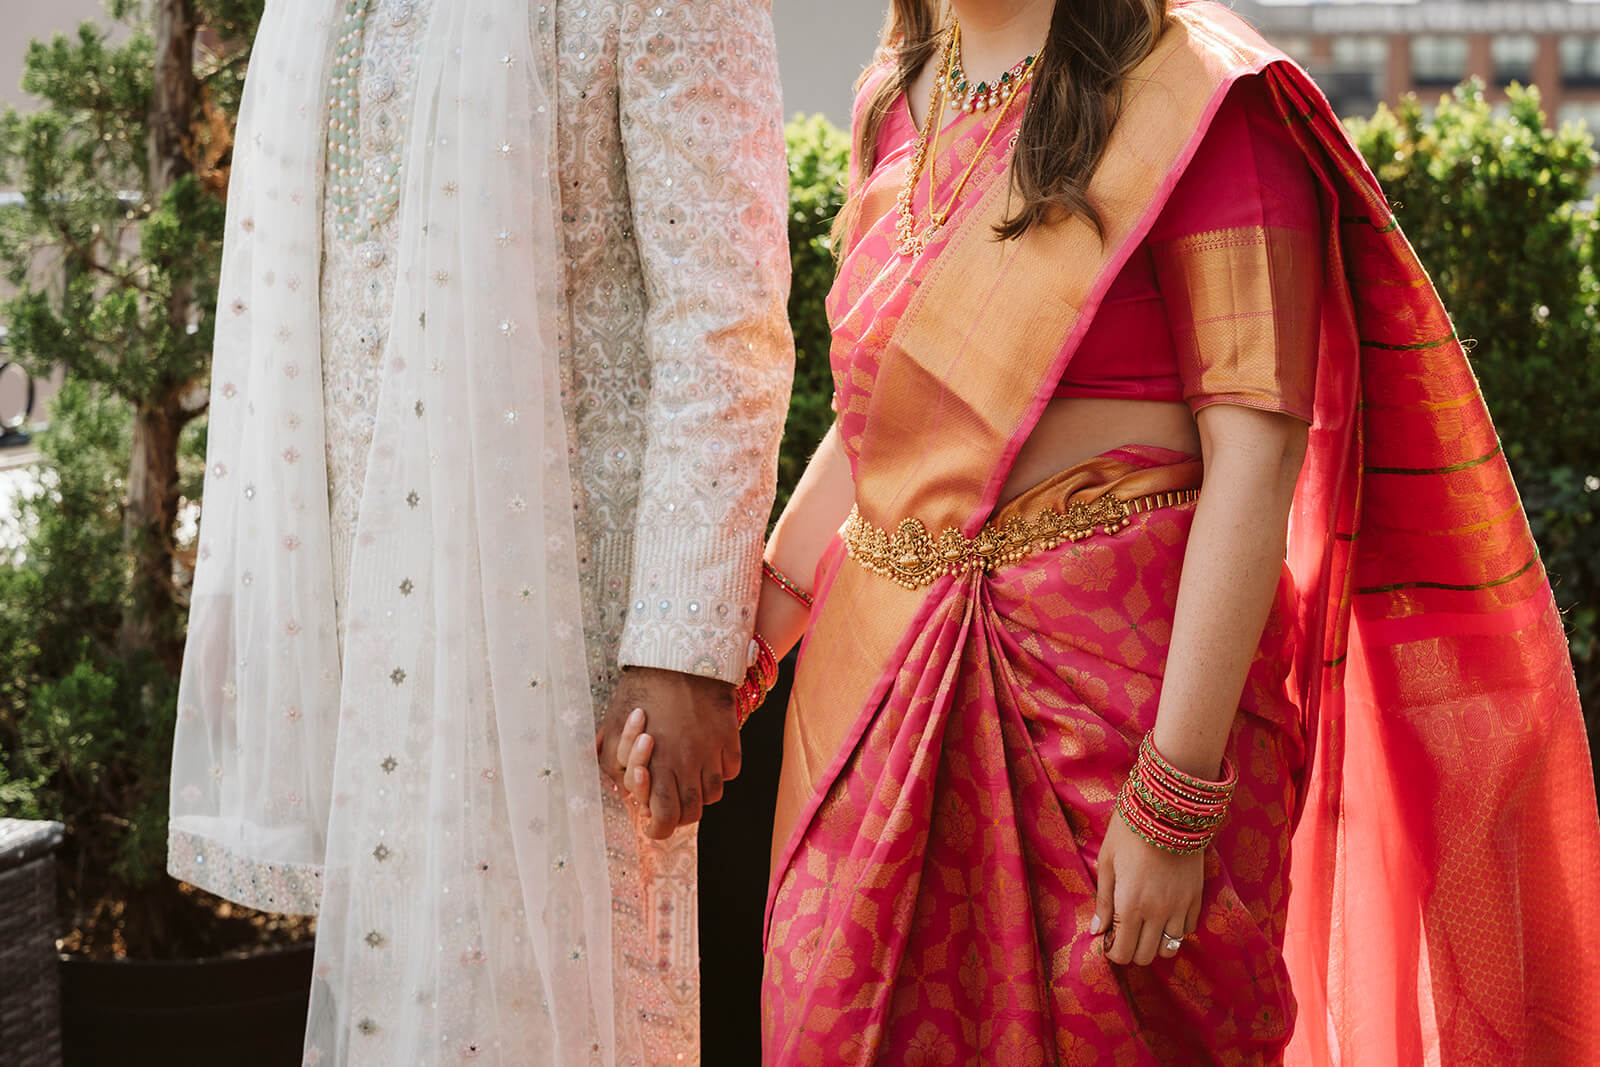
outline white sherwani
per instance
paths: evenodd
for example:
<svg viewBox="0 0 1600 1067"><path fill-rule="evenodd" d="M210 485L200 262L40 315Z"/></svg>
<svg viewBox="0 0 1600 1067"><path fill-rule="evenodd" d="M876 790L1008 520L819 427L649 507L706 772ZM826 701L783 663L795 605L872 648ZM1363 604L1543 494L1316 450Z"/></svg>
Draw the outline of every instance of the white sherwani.
<svg viewBox="0 0 1600 1067"><path fill-rule="evenodd" d="M554 105L560 287L556 338L568 431L577 563L594 711L600 712L622 666L650 666L737 681L744 673L759 583L759 561L793 359L787 324L786 179L776 64L768 6L763 0L528 1L531 30L556 61L545 86ZM320 355L329 591L339 647L346 647L353 558L363 530L363 491L391 347L405 202L417 68L442 0L353 0L337 18L328 97L329 134L321 199ZM173 782L172 874L245 904L282 911L315 912L325 892L319 855L331 795L317 804L315 783L274 796L248 782L230 792L258 764L228 726L229 705L251 684L245 664L223 668L219 684L186 679ZM694 834L685 831L661 846L643 840L616 795L605 791L603 824L610 879L616 1063L698 1063L699 1027ZM401 935L384 927L382 899L417 891L411 856L367 816L350 816L362 857L343 877L339 914L365 947L319 945L319 978L360 969L337 993L318 987L307 1060L368 1062L398 1021L381 959ZM359 754L371 767L338 771L355 792L427 789L425 778L406 778L432 742L411 738L417 757L332 745L312 778ZM441 1010L437 992L415 992L474 1036L457 1050L474 1057L498 1047L471 1003ZM503 798L464 829L508 849ZM235 574L230 594L243 599L275 566L269 558ZM236 491L223 460L212 460L206 497ZM497 1048L502 1063L549 1063L538 1050ZM432 191L449 198L473 196L470 174ZM462 967L482 960L484 949L465 936L459 951ZM235 399L232 382L214 383L214 409ZM430 281L445 296L458 282L439 270ZM493 751L481 775L494 785ZM284 715L318 717L296 705Z"/></svg>

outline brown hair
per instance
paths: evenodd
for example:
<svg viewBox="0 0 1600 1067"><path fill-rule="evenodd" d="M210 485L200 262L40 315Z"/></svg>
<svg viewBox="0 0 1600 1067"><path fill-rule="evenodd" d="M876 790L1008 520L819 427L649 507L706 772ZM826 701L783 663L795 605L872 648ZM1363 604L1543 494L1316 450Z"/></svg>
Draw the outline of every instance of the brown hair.
<svg viewBox="0 0 1600 1067"><path fill-rule="evenodd" d="M1165 26L1169 0L1057 0L1015 151L1012 182L1022 205L995 228L999 239L1016 239L1035 225L1059 215L1082 214L1101 232L1101 218L1087 197L1087 185L1104 152L1121 106L1123 82L1128 72L1151 53ZM878 132L898 97L942 50L949 21L942 0L893 0L884 28L878 62L894 68L868 99L854 143L855 180L858 184L875 166ZM859 210L859 198L851 198L835 223L836 238L848 233Z"/></svg>

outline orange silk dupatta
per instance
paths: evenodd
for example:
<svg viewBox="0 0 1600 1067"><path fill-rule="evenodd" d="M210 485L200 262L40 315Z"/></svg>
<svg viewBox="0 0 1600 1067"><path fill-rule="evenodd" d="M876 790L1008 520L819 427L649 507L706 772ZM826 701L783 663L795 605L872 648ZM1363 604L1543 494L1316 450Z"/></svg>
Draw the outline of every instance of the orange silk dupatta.
<svg viewBox="0 0 1600 1067"><path fill-rule="evenodd" d="M1235 901L1213 900L1218 946L1255 936L1254 955L1196 960L1189 947L1168 976L1116 975L1087 935L1091 866L1110 798L1051 777L1042 715L1019 664L1048 663L1056 651L1014 620L1070 631L1078 618L1023 604L1046 577L947 578L907 589L834 552L824 562L790 710L769 903L766 1044L767 1063L951 1062L960 1047L986 1049L984 1062L1204 1062L1191 1038L1217 1063L1271 1062L1280 1055L1294 1013L1278 982L1277 941L1301 1011L1289 1060L1320 1064L1583 1062L1599 1038L1589 1014L1600 940L1600 833L1577 699L1559 618L1488 416L1446 315L1375 182L1312 82L1221 6L1182 3L1155 52L1128 80L1124 112L1091 187L1106 233L1073 218L1001 245L990 229L1007 211L1004 166L979 161L964 209L904 278L882 269L886 254L858 241L841 271L834 349L842 431L854 468L863 521L891 531L906 518L971 537L994 518L999 489L1112 278L1149 228L1233 82L1259 72L1322 183L1329 237L1311 443L1291 521L1288 572L1267 641L1282 672L1253 678L1233 741L1265 760L1260 778L1280 783L1278 832L1298 813L1288 902L1280 874L1253 868ZM1166 595L1138 545L1181 545L1187 525L1179 512L1146 517L1105 545L1050 558L1085 589L1134 571L1125 602ZM988 958L937 960L938 951L973 952L972 929L908 944L938 893L980 895L998 930L1038 931ZM1133 451L1059 488L1071 500L1187 488L1197 481L1179 458ZM965 890L950 869L919 864L938 847L990 863L972 841L1016 825L1018 838ZM1010 761L1007 798L948 789L950 753L986 769ZM1188 1037L1135 1035L1164 1006L1153 980L1183 986ZM864 768L893 769L897 788L860 788ZM1108 684L1074 666L1065 681L1074 692ZM1292 717L1270 698L1274 685L1293 696ZM1076 787L1083 807L1049 814ZM1238 1017L1254 996L1261 1017ZM950 968L949 988L926 977Z"/></svg>

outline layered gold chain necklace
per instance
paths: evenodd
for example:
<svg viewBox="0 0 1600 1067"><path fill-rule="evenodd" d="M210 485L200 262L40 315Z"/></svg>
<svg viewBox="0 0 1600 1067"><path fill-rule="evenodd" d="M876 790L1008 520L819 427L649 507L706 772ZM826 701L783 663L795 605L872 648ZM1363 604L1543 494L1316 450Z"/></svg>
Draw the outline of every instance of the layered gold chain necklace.
<svg viewBox="0 0 1600 1067"><path fill-rule="evenodd" d="M1013 103L1031 79L1037 64L1029 60L1018 65L1020 72L1009 78L996 116L980 146L941 208L934 203L937 187L935 176L939 138L953 84L967 80L960 72L960 24L955 23L938 74L934 79L923 128L919 133L912 161L896 201L897 217L896 231L897 251L902 256L919 256L947 222L978 162L983 156L1006 118ZM929 222L919 231L913 201L924 165L928 172L928 198Z"/></svg>

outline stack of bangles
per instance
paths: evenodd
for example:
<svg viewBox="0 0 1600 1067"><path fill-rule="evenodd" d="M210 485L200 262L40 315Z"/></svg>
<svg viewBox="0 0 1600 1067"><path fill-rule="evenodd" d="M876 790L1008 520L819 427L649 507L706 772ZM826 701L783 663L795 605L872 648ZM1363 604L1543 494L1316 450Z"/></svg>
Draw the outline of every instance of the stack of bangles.
<svg viewBox="0 0 1600 1067"><path fill-rule="evenodd" d="M1148 733L1139 747L1136 763L1116 799L1116 810L1131 830L1145 842L1166 852L1183 855L1204 851L1224 819L1239 775L1231 762L1224 758L1221 781L1208 781L1182 772L1161 757Z"/></svg>
<svg viewBox="0 0 1600 1067"><path fill-rule="evenodd" d="M734 697L738 728L742 729L749 718L762 703L776 682L778 675L778 660L771 646L758 634L754 634L751 643L751 662L744 680L735 690Z"/></svg>
<svg viewBox="0 0 1600 1067"><path fill-rule="evenodd" d="M738 725L740 729L762 703L775 684L778 676L778 661L775 652L761 634L755 634L751 643L750 662L745 679L735 690L735 704ZM763 560L762 568L763 576L810 611L813 604L813 596L769 563Z"/></svg>

